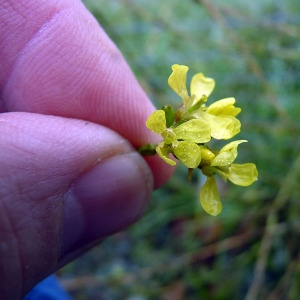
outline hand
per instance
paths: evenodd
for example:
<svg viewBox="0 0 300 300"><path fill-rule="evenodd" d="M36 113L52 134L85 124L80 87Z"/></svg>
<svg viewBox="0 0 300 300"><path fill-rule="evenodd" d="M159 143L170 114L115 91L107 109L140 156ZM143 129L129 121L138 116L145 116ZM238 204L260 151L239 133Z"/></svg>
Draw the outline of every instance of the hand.
<svg viewBox="0 0 300 300"><path fill-rule="evenodd" d="M39 1L5 0L0 3L0 63L1 67L0 82L1 92L0 119L0 292L2 299L18 299L28 292L35 284L109 235L124 228L138 219L145 210L153 188L163 184L172 173L172 169L155 157L144 160L133 148L151 142L156 142L155 138L144 126L146 118L155 109L138 84L120 53L80 1L68 0Z"/></svg>

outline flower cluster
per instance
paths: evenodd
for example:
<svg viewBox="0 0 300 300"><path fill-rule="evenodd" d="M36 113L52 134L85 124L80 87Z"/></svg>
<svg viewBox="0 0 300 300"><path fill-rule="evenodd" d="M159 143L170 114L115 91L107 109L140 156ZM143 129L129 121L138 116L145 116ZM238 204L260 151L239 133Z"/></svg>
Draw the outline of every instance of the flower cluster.
<svg viewBox="0 0 300 300"><path fill-rule="evenodd" d="M229 143L220 150L211 149L208 144L212 139L221 140L227 140L233 137L240 132L241 125L236 116L240 113L241 109L235 106L235 98L226 98L215 102L207 107L206 103L215 86L214 80L206 77L201 73L196 74L192 77L189 94L186 85L186 78L188 70L187 66L177 64L172 66L173 71L168 80L169 86L182 98L182 103L176 112L171 106L165 106L160 110L156 111L150 115L146 122L146 126L152 131L162 136L162 141L156 145L155 149L159 156L167 163L173 166L176 165L175 159L179 160L191 170L199 168L207 179L200 192L200 202L204 210L208 213L215 216L221 212L222 206L218 192L215 178L215 174L219 173L224 181L230 180L234 184L242 186L248 186L257 180L258 174L255 164L250 163L242 164L235 164L234 162L238 154L237 147L240 144L248 141L244 140L237 140Z"/></svg>

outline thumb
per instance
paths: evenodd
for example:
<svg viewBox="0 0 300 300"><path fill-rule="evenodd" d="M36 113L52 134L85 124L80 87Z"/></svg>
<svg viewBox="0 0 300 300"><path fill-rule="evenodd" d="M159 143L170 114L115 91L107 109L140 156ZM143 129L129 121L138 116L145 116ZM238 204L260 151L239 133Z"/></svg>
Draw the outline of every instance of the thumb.
<svg viewBox="0 0 300 300"><path fill-rule="evenodd" d="M1 212L0 225L0 255L1 259L0 270L0 293L3 298L17 299L29 291L35 284L54 271L89 248L104 237L124 228L140 217L146 206L152 192L153 180L151 172L142 157L135 152L127 141L111 130L99 125L80 120L26 113L5 113L0 116L0 207Z"/></svg>

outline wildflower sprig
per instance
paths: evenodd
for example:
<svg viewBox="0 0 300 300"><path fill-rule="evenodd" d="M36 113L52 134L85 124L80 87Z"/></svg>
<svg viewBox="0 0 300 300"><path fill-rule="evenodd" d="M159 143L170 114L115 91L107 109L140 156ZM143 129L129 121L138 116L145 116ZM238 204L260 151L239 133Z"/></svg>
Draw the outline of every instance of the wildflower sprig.
<svg viewBox="0 0 300 300"><path fill-rule="evenodd" d="M206 103L215 86L214 79L205 77L202 73L195 74L192 78L189 93L186 87L186 78L188 70L187 66L177 64L172 66L172 73L168 79L168 83L175 93L181 97L182 103L175 112L172 106L165 106L160 110L156 111L150 115L146 122L146 126L152 131L162 136L162 141L154 146L157 154L168 164L174 166L178 160L188 167L190 174L193 169L200 169L207 179L200 192L200 202L204 210L208 213L215 216L221 212L222 208L222 204L218 193L215 175L219 174L224 181L228 180L237 185L244 186L248 186L257 180L258 174L255 164L251 163L239 164L234 163L238 153L237 149L239 144L247 142L246 140L238 140L230 142L219 150L211 149L209 143L212 139L221 140L227 140L233 137L240 132L241 126L240 122L236 117L242 110L235 106L235 99L231 97L219 100L207 106ZM153 146L146 145L138 150L143 154L153 154Z"/></svg>

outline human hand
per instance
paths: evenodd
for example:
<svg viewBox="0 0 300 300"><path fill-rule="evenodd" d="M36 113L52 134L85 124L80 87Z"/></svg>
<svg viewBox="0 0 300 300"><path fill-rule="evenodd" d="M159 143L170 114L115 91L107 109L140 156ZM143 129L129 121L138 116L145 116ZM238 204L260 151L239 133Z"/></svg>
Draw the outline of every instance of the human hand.
<svg viewBox="0 0 300 300"><path fill-rule="evenodd" d="M1 67L0 82L1 89L0 116L0 291L1 299L18 299L28 292L35 284L109 235L124 228L138 219L145 210L153 188L163 184L172 173L172 169L155 157L147 158L147 162L133 149L149 142L156 142L155 138L143 124L154 108L142 90L119 52L80 1L68 0L39 1L7 0L0 3L0 63Z"/></svg>

